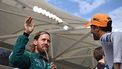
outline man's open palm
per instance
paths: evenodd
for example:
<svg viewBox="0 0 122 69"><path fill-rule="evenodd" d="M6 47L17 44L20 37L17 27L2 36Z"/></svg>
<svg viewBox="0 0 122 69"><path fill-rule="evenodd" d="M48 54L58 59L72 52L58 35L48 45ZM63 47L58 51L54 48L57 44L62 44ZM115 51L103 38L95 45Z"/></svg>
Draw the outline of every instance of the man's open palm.
<svg viewBox="0 0 122 69"><path fill-rule="evenodd" d="M25 32L29 34L34 30L34 24L32 22L32 17L28 17L25 22L24 26L25 28Z"/></svg>

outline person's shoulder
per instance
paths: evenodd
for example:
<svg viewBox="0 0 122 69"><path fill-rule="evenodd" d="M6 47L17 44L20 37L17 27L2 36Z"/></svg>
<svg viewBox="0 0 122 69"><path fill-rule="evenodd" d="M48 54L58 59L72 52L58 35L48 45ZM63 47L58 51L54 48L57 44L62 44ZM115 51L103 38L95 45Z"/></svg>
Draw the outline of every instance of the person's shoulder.
<svg viewBox="0 0 122 69"><path fill-rule="evenodd" d="M121 36L122 38L122 32L112 32L112 36Z"/></svg>
<svg viewBox="0 0 122 69"><path fill-rule="evenodd" d="M122 32L112 32L112 36L111 34L112 38L112 40L114 41L118 40L117 41L121 41L122 39ZM122 42L120 42L120 43L121 43Z"/></svg>
<svg viewBox="0 0 122 69"><path fill-rule="evenodd" d="M110 32L108 33L106 33L102 35L100 40L104 42L111 42L111 34L113 33Z"/></svg>

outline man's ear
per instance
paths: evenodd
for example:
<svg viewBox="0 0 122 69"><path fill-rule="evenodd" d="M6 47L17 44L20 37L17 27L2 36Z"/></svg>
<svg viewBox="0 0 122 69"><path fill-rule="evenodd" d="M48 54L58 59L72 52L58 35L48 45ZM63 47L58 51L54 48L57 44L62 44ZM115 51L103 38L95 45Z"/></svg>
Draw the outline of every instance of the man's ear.
<svg viewBox="0 0 122 69"><path fill-rule="evenodd" d="M36 47L37 45L37 40L34 40L33 43Z"/></svg>

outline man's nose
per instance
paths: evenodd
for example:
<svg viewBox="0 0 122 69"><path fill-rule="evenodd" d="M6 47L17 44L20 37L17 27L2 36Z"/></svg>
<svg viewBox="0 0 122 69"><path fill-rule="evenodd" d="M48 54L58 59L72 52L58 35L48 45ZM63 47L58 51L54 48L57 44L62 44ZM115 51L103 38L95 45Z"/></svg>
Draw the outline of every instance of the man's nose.
<svg viewBox="0 0 122 69"><path fill-rule="evenodd" d="M44 43L47 44L48 44L48 40L45 40Z"/></svg>

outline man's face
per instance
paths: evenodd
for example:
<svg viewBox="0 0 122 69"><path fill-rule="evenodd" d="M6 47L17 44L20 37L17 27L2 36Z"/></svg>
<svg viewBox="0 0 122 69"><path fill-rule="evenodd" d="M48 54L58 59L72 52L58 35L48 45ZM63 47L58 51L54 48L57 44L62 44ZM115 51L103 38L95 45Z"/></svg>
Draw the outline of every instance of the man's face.
<svg viewBox="0 0 122 69"><path fill-rule="evenodd" d="M91 32L93 35L94 40L99 40L100 38L98 34L98 30L95 26L91 26Z"/></svg>
<svg viewBox="0 0 122 69"><path fill-rule="evenodd" d="M37 50L40 52L44 52L46 50L47 51L49 47L50 43L50 36L47 34L44 34L40 35L40 36L37 41L36 39L35 42L36 47L37 45Z"/></svg>

